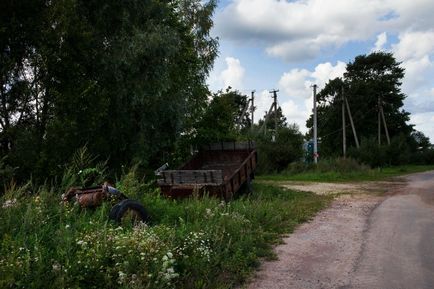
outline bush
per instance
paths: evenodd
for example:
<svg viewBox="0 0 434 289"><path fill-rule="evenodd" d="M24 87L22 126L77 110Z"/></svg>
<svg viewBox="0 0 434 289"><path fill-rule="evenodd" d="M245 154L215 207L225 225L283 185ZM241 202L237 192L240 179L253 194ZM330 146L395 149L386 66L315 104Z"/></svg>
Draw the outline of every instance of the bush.
<svg viewBox="0 0 434 289"><path fill-rule="evenodd" d="M391 139L391 144L378 146L378 140L374 138L368 139L363 139L359 149L352 147L349 151L349 155L354 158L363 163L369 164L372 167L378 167L407 164L411 163L415 163L412 159L411 155L412 155L410 147L407 142L405 136L401 135Z"/></svg>
<svg viewBox="0 0 434 289"><path fill-rule="evenodd" d="M334 172L342 174L346 174L356 172L365 172L370 170L370 166L360 163L356 160L351 158L336 158L334 159L321 159L316 165L312 164L307 164L300 162L294 162L290 164L284 174L287 175L293 175L302 173L307 172L312 172L325 173Z"/></svg>
<svg viewBox="0 0 434 289"><path fill-rule="evenodd" d="M290 163L300 160L303 155L303 151L302 147L303 143L303 138L297 127L283 127L278 130L278 132L275 143L268 138L262 136L257 139L258 161L258 167L257 171L259 174L275 172L279 172L287 168Z"/></svg>
<svg viewBox="0 0 434 289"><path fill-rule="evenodd" d="M340 158L333 159L329 159L321 160L317 165L315 169L316 171L321 172L328 172L332 171L342 173L343 173L367 171L371 168L369 166L362 164L361 164L356 160L352 158L344 158L340 157Z"/></svg>

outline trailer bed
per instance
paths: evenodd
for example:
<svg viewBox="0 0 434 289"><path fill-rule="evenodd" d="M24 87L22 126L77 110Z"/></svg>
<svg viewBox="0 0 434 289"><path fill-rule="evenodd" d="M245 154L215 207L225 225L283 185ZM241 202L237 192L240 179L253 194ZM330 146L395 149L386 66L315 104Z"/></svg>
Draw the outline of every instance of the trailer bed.
<svg viewBox="0 0 434 289"><path fill-rule="evenodd" d="M248 186L253 178L257 162L257 154L254 142L223 142L214 144L205 147L190 160L177 170L168 170L161 172L158 183L164 195L175 198L182 197L186 197L195 194L201 195L206 194L220 197L226 199L230 199L244 186Z"/></svg>

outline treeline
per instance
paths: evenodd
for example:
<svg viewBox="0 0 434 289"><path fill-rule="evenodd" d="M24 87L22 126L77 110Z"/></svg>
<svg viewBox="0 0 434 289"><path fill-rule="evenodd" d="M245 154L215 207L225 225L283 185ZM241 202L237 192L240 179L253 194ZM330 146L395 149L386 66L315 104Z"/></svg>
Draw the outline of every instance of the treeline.
<svg viewBox="0 0 434 289"><path fill-rule="evenodd" d="M393 165L412 164L434 164L434 151L429 139L422 132L415 130L413 125L409 124L410 113L403 109L403 102L406 96L401 90L401 86L405 71L391 53L381 52L375 52L368 55L357 56L354 61L348 63L343 77L330 80L318 94L318 134L320 138L320 156L327 158L342 156L343 152L343 131L346 131L347 155L373 167ZM355 137L351 126L347 107L350 107L357 138ZM312 115L306 124L311 130L308 136L312 136ZM345 113L346 124L343 128L342 114ZM356 138L359 144L358 148Z"/></svg>
<svg viewBox="0 0 434 289"><path fill-rule="evenodd" d="M57 1L35 0L4 0L0 4L0 176L4 180L13 175L19 181L31 176L35 180L42 181L60 174L75 151L86 145L88 152L101 160L108 160L109 167L116 171L124 165L140 163L145 167L155 167L164 161L174 157L175 152L184 151L182 137L194 130L207 105L209 92L205 82L217 53L218 42L208 34L213 24L211 18L217 1L181 0L174 1L140 0L117 1L111 0L61 0Z"/></svg>
<svg viewBox="0 0 434 289"><path fill-rule="evenodd" d="M143 169L154 169L168 161L174 168L202 144L217 141L244 139L257 140L260 156L259 172L284 171L291 162L304 160L303 141L310 139L310 134L303 136L296 125L288 124L280 108L252 126L248 110L244 113L248 98L232 88L211 95L205 82L217 55L218 41L209 35L216 1L182 0L171 1L143 0L116 1L112 0L62 0L56 1L34 0L5 0L0 3L0 187L12 178L22 183L30 177L38 183L61 176L75 152L84 147L89 154L95 157L95 162L106 162L114 177L122 168L137 164ZM409 162L434 163L433 151L428 138L408 124L409 114L402 109L404 96L400 89L404 71L390 53L373 53L367 56L360 56L348 64L344 78L332 79L318 95L320 154L323 159L342 155L341 102L343 90L351 107L361 147L357 149L347 125L348 155L373 166L400 164ZM381 144L376 146L378 102L380 98L392 144L385 143L384 132ZM308 128L313 123L311 119L307 121Z"/></svg>

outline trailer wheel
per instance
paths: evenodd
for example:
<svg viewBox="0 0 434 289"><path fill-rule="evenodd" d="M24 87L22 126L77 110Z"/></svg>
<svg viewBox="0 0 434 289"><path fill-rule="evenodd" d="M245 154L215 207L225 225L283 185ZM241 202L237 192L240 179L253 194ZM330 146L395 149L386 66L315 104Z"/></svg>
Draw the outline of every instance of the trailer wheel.
<svg viewBox="0 0 434 289"><path fill-rule="evenodd" d="M111 209L109 213L109 219L112 220L116 221L117 214L120 206L120 203L118 203L114 205Z"/></svg>
<svg viewBox="0 0 434 289"><path fill-rule="evenodd" d="M250 178L248 178L241 186L239 190L239 194L242 195L248 195L252 193L253 191L252 183L252 179Z"/></svg>
<svg viewBox="0 0 434 289"><path fill-rule="evenodd" d="M252 179L250 177L246 182L246 190L247 194L249 194L253 193Z"/></svg>
<svg viewBox="0 0 434 289"><path fill-rule="evenodd" d="M142 204L136 201L132 200L126 199L115 205L111 210L109 215L111 219L119 223L125 223L132 222L133 224L139 222L148 223L150 220L149 216Z"/></svg>
<svg viewBox="0 0 434 289"><path fill-rule="evenodd" d="M226 191L224 194L224 201L227 202L228 202L232 201L234 196L233 192L230 191Z"/></svg>

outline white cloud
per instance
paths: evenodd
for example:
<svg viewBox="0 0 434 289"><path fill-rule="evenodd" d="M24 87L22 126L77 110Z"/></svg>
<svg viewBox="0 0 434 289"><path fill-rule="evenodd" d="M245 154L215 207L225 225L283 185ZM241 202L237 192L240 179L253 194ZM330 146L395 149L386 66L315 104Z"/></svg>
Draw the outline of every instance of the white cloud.
<svg viewBox="0 0 434 289"><path fill-rule="evenodd" d="M416 58L405 61L402 64L405 69L405 76L403 84L403 91L411 96L416 93L422 86L428 82L429 72L433 68L433 64L428 55L426 55L419 59Z"/></svg>
<svg viewBox="0 0 434 289"><path fill-rule="evenodd" d="M259 119L263 118L265 114L269 109L273 101L271 95L268 90L264 90L256 94L255 103L256 110L255 113L255 123L257 123Z"/></svg>
<svg viewBox="0 0 434 289"><path fill-rule="evenodd" d="M301 131L306 132L305 123L312 111L313 105L313 99L312 84L317 84L320 90L331 79L338 77L342 77L345 70L346 64L340 61L338 61L335 66L328 62L317 65L313 71L310 71L306 69L293 69L290 71L283 74L279 82L279 86L285 98L291 98L287 101L284 101L281 105L283 113L286 116L289 123L295 123L299 125Z"/></svg>
<svg viewBox="0 0 434 289"><path fill-rule="evenodd" d="M305 69L293 69L289 72L284 73L279 81L279 86L286 95L290 97L296 97L294 98L300 97L304 98L308 97L306 93L312 83L308 80L311 79L312 72Z"/></svg>
<svg viewBox="0 0 434 289"><path fill-rule="evenodd" d="M227 57L225 60L227 65L226 69L222 71L220 75L220 79L223 81L224 87L226 87L230 86L236 89L239 89L243 87L243 79L245 74L245 70L243 66L241 65L240 60L232 57Z"/></svg>
<svg viewBox="0 0 434 289"><path fill-rule="evenodd" d="M322 87L331 79L338 77L342 77L345 70L346 65L344 62L338 61L335 66L328 62L324 63L318 64L312 72L306 69L293 69L289 72L283 74L279 81L279 88L288 96L294 98L308 98L312 96L312 90L311 85L316 84L320 87Z"/></svg>
<svg viewBox="0 0 434 289"><path fill-rule="evenodd" d="M433 102L434 91L432 87L432 80L434 76L434 63L431 58L434 54L434 30L422 31L414 31L408 30L399 34L398 42L392 45L392 50L398 61L402 62L402 66L406 69L402 87L403 91L408 97L405 102L406 109L412 114L411 121L416 123L416 129L420 130L429 135L434 139L434 133L433 126L426 114L430 111L434 113L434 100ZM420 117L424 117L424 121L419 121Z"/></svg>
<svg viewBox="0 0 434 289"><path fill-rule="evenodd" d="M425 113L420 113L412 114L410 117L410 123L415 125L415 129L423 132L426 136L430 137L431 142L433 142L434 140L434 126L432 122L434 121L434 112L427 112Z"/></svg>
<svg viewBox="0 0 434 289"><path fill-rule="evenodd" d="M216 15L216 31L219 37L240 42L258 41L264 45L268 54L279 57L289 61L299 61L317 56L323 49L338 47L352 41L364 41L378 35L376 48L383 48L387 40L385 30L394 33L408 29L415 31L430 29L434 26L434 18L431 13L434 9L434 1L430 0L399 1L393 0L301 0L289 1L267 0L234 0Z"/></svg>
<svg viewBox="0 0 434 289"><path fill-rule="evenodd" d="M433 87L434 71L434 4L434 0L363 0L228 0L229 3L216 14L214 34L224 41L262 48L267 55L291 62L297 62L296 66L291 66L278 80L279 96L289 121L293 119L288 114L299 116L295 112L311 112L311 83L317 83L321 89L328 79L340 76L345 69L345 64L339 62L334 65L326 62L318 65L315 69L306 69L302 61L320 56L321 62L326 57L336 57L332 54L341 47L346 54L354 46L358 48L367 45L371 51L386 50L392 52L405 69L405 76L402 87L403 92L408 95L404 108L413 114L419 115L433 110L434 91ZM242 86L244 69L238 70L242 73L235 73L237 65L242 68L241 64L235 61L232 66L226 61L227 66L225 74L216 73L220 83L229 83L233 86ZM257 116L263 116L263 110L267 110L271 102L271 95L267 92L257 98L263 98L263 107ZM431 133L431 138L434 139L433 129L427 128ZM432 116L425 119L429 123L433 121Z"/></svg>
<svg viewBox="0 0 434 289"><path fill-rule="evenodd" d="M316 66L315 70L312 74L312 76L315 80L315 83L320 86L324 86L330 79L333 79L337 77L342 77L344 73L346 70L346 65L343 61L338 61L336 65L334 66L329 62L320 64Z"/></svg>
<svg viewBox="0 0 434 289"><path fill-rule="evenodd" d="M380 51L384 50L384 47L387 42L387 33L385 32L382 33L377 35L377 42L376 40L375 47L371 50L374 51Z"/></svg>
<svg viewBox="0 0 434 289"><path fill-rule="evenodd" d="M392 46L394 54L400 61L406 61L414 59L419 59L423 58L434 51L434 31L407 31L400 34L398 43Z"/></svg>
<svg viewBox="0 0 434 289"><path fill-rule="evenodd" d="M316 56L320 51L320 46L316 43L311 42L306 40L295 40L293 41L279 42L279 43L272 45L266 49L267 54L272 56L279 57L287 61L292 62L296 62L308 58L312 58Z"/></svg>
<svg viewBox="0 0 434 289"><path fill-rule="evenodd" d="M307 131L305 124L306 126L306 121L308 118L312 110L312 105L310 100L306 100L304 103L298 104L292 100L290 100L285 102L281 104L282 111L286 118L287 118L287 122L291 124L293 123L297 124L300 129L303 133Z"/></svg>

